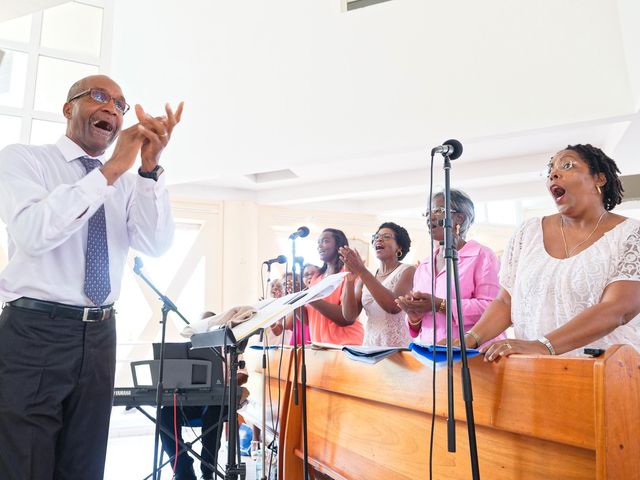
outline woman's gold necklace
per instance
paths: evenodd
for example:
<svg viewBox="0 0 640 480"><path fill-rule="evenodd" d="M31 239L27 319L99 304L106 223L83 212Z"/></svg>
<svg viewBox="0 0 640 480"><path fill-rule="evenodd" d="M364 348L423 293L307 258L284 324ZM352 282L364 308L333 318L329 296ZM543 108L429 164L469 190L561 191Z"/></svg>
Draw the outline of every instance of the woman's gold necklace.
<svg viewBox="0 0 640 480"><path fill-rule="evenodd" d="M395 267L388 272L383 274L384 273L379 273L379 268L376 272L376 277L384 278L385 277L389 276L394 271L398 268L401 263L399 262L398 262Z"/></svg>
<svg viewBox="0 0 640 480"><path fill-rule="evenodd" d="M561 214L560 216L561 226L560 224L562 238L564 246L566 258L569 258L573 252L591 238L591 237L596 231L604 215L609 212L605 210L598 219L596 224L594 228L587 237L575 246L569 251L567 245L563 227L563 218Z"/></svg>

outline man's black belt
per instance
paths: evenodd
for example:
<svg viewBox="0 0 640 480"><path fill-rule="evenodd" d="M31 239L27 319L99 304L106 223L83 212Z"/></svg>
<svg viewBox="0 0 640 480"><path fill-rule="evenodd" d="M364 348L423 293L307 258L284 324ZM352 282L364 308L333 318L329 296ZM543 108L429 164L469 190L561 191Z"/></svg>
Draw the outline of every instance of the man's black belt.
<svg viewBox="0 0 640 480"><path fill-rule="evenodd" d="M54 302L45 301L24 297L8 302L8 305L20 308L32 310L44 313L48 313L50 317L60 317L78 320L85 322L101 322L109 319L115 314L115 310L112 305L97 307L83 307L67 305Z"/></svg>

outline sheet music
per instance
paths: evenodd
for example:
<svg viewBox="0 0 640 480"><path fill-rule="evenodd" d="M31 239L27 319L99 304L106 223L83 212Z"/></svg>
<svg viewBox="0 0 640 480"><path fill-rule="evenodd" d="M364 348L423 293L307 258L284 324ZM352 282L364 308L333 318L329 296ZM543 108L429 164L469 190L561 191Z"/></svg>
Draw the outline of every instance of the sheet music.
<svg viewBox="0 0 640 480"><path fill-rule="evenodd" d="M246 338L258 330L264 328L268 328L281 318L284 317L295 309L290 305L282 304L278 302L272 302L260 310L250 319L232 328L231 330L236 340L240 341Z"/></svg>
<svg viewBox="0 0 640 480"><path fill-rule="evenodd" d="M253 317L231 329L237 341L243 340L258 330L264 328L268 328L281 318L284 317L297 308L316 300L324 298L331 294L342 282L348 272L341 272L328 276L305 290L289 294L279 298L263 300L253 306L259 310Z"/></svg>
<svg viewBox="0 0 640 480"><path fill-rule="evenodd" d="M342 282L348 272L339 272L324 278L314 285L305 290L288 294L276 299L262 307L254 317L239 325L231 329L235 338L239 341L247 337L257 330L269 327L294 310L306 304L329 296Z"/></svg>

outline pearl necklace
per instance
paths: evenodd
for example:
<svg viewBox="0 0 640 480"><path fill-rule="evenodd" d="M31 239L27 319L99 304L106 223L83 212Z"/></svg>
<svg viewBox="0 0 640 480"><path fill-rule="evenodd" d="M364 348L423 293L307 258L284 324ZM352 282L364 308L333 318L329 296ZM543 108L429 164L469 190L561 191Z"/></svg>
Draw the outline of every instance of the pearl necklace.
<svg viewBox="0 0 640 480"><path fill-rule="evenodd" d="M564 232L563 223L563 217L564 216L560 215L560 223L561 233L565 251L566 258L569 258L573 252L586 242L596 231L601 222L602 218L609 212L605 210L599 217L595 226L593 230L589 234L586 238L579 243L570 250L568 249Z"/></svg>

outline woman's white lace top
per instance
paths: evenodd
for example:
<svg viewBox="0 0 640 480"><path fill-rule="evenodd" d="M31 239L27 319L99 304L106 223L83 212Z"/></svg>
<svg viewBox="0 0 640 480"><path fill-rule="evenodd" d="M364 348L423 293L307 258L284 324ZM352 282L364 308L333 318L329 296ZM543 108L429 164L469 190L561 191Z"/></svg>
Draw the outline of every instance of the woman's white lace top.
<svg viewBox="0 0 640 480"><path fill-rule="evenodd" d="M405 322L405 313L402 311L396 314L392 314L385 311L375 300L365 285L363 285L362 296L362 304L367 316L367 320L365 327L364 345L394 346L401 347L407 347L412 340L409 334L408 328ZM391 274L381 281L382 285L393 292L401 275L410 266L406 264L400 264Z"/></svg>
<svg viewBox="0 0 640 480"><path fill-rule="evenodd" d="M606 286L614 282L623 280L640 281L640 221L627 219L606 233L592 245L576 255L566 259L557 259L548 254L544 247L541 218L535 218L525 222L514 234L510 240L501 262L500 283L511 295L511 315L516 338L533 340L554 330L566 323L582 311L598 303ZM630 344L640 351L640 315L589 346L600 349L613 344L624 343ZM581 349L566 354L579 354Z"/></svg>

